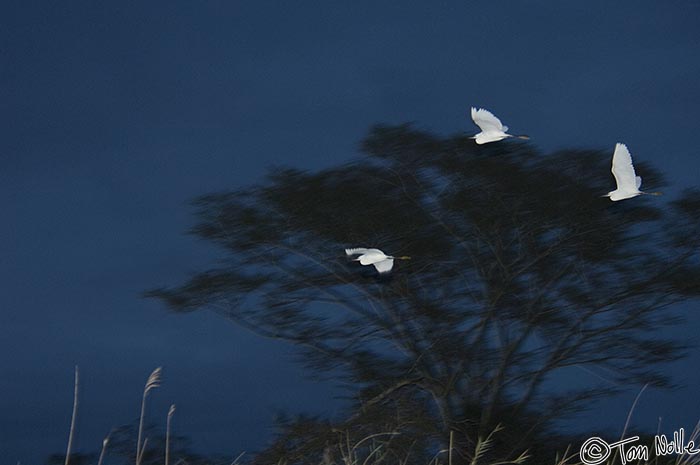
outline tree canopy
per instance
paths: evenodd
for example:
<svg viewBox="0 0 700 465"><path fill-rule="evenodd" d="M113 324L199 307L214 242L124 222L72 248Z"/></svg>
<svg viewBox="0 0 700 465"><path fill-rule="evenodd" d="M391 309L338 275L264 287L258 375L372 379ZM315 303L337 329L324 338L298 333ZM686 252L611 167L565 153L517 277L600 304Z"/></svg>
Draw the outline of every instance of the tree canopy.
<svg viewBox="0 0 700 465"><path fill-rule="evenodd" d="M586 400L614 391L614 386L587 375L588 383L548 383L571 366L602 373L625 386L671 384L659 365L683 355L683 342L674 340L662 328L679 321L673 305L700 293L699 239L700 194L692 190L675 199L642 197L615 203L601 196L614 188L610 164L612 151L568 150L544 154L532 144L506 141L479 146L465 136L441 137L408 125L374 127L362 144L363 157L351 163L316 172L277 168L259 184L234 191L205 195L195 201L198 221L192 233L221 247L221 260L215 268L201 272L182 285L151 290L147 295L161 299L176 313L208 308L263 336L287 341L297 346L305 363L318 373L330 373L347 388L354 402L343 422L305 418L287 424L278 442L260 457L287 457L289 464L340 453L333 438L340 430L358 439L377 433L398 432L382 446L396 456L410 452L418 462L435 453L453 432L455 446L466 459L473 457L475 443L500 425L506 437L517 437L519 450L498 451L501 458L514 459L555 420L581 407ZM389 276L378 276L375 270L347 260L343 251L346 247L377 247L391 255L410 255L413 260L398 262ZM646 186L655 189L665 185L661 174L650 165L637 164Z"/></svg>

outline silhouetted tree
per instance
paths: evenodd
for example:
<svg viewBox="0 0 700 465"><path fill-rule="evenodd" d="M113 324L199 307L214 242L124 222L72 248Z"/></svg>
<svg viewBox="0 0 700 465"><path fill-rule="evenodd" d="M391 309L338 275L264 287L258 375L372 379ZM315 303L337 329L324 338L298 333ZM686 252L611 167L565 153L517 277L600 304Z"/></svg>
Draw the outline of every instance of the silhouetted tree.
<svg viewBox="0 0 700 465"><path fill-rule="evenodd" d="M86 465L96 463L98 457L94 454L72 453L70 455L70 465ZM46 460L46 465L64 465L66 454L51 454Z"/></svg>
<svg viewBox="0 0 700 465"><path fill-rule="evenodd" d="M116 429L111 433L106 456L110 458L118 458L125 464L135 464L136 439L137 435L135 426L127 425ZM170 438L171 443L170 450L171 464L177 463L193 465L210 465L216 463L231 463L222 458L215 459L197 454L189 450L189 441L185 436L175 435ZM160 465L164 463L165 453L165 436L153 426L146 428L144 436L147 440L141 463L145 465Z"/></svg>
<svg viewBox="0 0 700 465"><path fill-rule="evenodd" d="M136 462L135 452L136 446L137 428L132 425L125 425L115 429L110 433L108 443L105 450L104 463L110 465L122 464L131 465ZM231 458L205 456L189 451L190 441L185 436L175 435L170 438L171 442L171 464L190 465L202 465L231 464ZM144 437L147 439L142 461L142 465L163 465L165 456L165 436L156 428L151 426L146 428ZM93 464L97 463L101 451L97 451L86 454L76 453L71 454L70 465ZM63 465L65 461L65 454L53 454L47 460L47 465Z"/></svg>
<svg viewBox="0 0 700 465"><path fill-rule="evenodd" d="M512 448L492 447L493 456L514 458L551 425L552 421L576 410L591 398L613 392L610 385L596 383L591 371L625 385L670 385L658 365L679 358L684 346L669 339L662 329L678 320L671 306L700 292L699 240L700 194L688 191L678 200L642 197L616 203L600 197L615 186L610 169L611 151L568 150L544 155L528 144L503 142L478 146L464 136L443 138L403 125L374 127L362 146L366 156L357 162L313 173L291 169L275 170L264 183L237 191L203 196L196 201L199 221L192 233L221 247L221 266L196 275L182 286L149 291L178 313L208 308L263 336L296 344L306 363L319 373L332 373L352 391L355 401L346 421L333 423L306 418L287 424L278 442L264 454L266 463L284 455L293 463L338 457L337 433L355 442L373 433L401 432L386 448L397 457L412 454L419 462L444 447L452 430L457 452L470 460L479 437L484 438L500 424L506 428L495 437ZM374 269L344 259L345 247L378 247L392 255L411 255L414 260L397 263L391 276L378 277ZM569 367L576 367L591 382L548 383ZM638 164L648 189L663 186L660 174L648 165Z"/></svg>

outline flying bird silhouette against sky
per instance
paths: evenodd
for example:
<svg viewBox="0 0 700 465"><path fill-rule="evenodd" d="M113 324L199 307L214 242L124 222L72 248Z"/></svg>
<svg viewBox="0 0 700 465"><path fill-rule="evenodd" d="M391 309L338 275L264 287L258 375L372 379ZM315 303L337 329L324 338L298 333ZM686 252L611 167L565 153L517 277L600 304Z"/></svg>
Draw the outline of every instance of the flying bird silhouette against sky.
<svg viewBox="0 0 700 465"><path fill-rule="evenodd" d="M523 139L529 139L529 136L525 135L516 135L506 134L509 128L503 124L493 113L485 109L477 109L473 106L471 109L471 116L474 122L482 131L470 138L474 138L477 144L483 144L502 140L506 138L513 137Z"/></svg>
<svg viewBox="0 0 700 465"><path fill-rule="evenodd" d="M661 192L644 192L639 190L642 182L642 178L636 175L629 150L625 144L617 143L615 149L612 160L612 172L615 178L617 186L616 190L611 191L604 196L609 198L613 201L617 201L635 197L642 194L653 195L661 195Z"/></svg>

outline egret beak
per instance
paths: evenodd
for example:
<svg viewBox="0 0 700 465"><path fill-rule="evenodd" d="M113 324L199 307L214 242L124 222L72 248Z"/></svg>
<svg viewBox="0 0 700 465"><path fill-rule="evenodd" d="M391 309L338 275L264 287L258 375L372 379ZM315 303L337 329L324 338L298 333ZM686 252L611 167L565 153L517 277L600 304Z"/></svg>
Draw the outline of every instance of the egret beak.
<svg viewBox="0 0 700 465"><path fill-rule="evenodd" d="M642 192L642 194L657 196L660 196L664 194L661 192Z"/></svg>
<svg viewBox="0 0 700 465"><path fill-rule="evenodd" d="M514 137L525 140L529 140L530 138L530 136L526 135L518 135L514 136Z"/></svg>
<svg viewBox="0 0 700 465"><path fill-rule="evenodd" d="M400 256L402 257L397 257L398 259L405 260L409 260L412 258L409 256Z"/></svg>

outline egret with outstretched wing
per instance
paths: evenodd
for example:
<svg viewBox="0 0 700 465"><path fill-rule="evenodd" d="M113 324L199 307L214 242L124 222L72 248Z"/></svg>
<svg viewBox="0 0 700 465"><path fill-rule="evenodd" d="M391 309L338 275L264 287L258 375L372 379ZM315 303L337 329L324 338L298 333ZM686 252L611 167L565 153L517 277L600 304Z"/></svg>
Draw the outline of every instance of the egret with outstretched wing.
<svg viewBox="0 0 700 465"><path fill-rule="evenodd" d="M515 135L507 134L508 127L503 125L499 119L492 113L485 109L477 109L473 107L471 109L471 116L474 122L481 130L481 132L471 137L479 145L491 142L499 141L506 138L513 137L524 139L529 139L529 136L523 135Z"/></svg>
<svg viewBox="0 0 700 465"><path fill-rule="evenodd" d="M407 256L395 257L386 255L381 250L374 248L351 248L345 250L347 256L358 256L353 261L359 261L361 265L373 265L380 274L388 273L392 270L394 261L395 259L406 260L411 258Z"/></svg>
<svg viewBox="0 0 700 465"><path fill-rule="evenodd" d="M615 149L612 160L612 173L616 181L616 190L610 192L604 196L609 198L613 201L617 201L635 197L642 194L651 195L661 195L661 192L644 192L640 190L642 178L636 175L629 150L625 144L617 143Z"/></svg>

